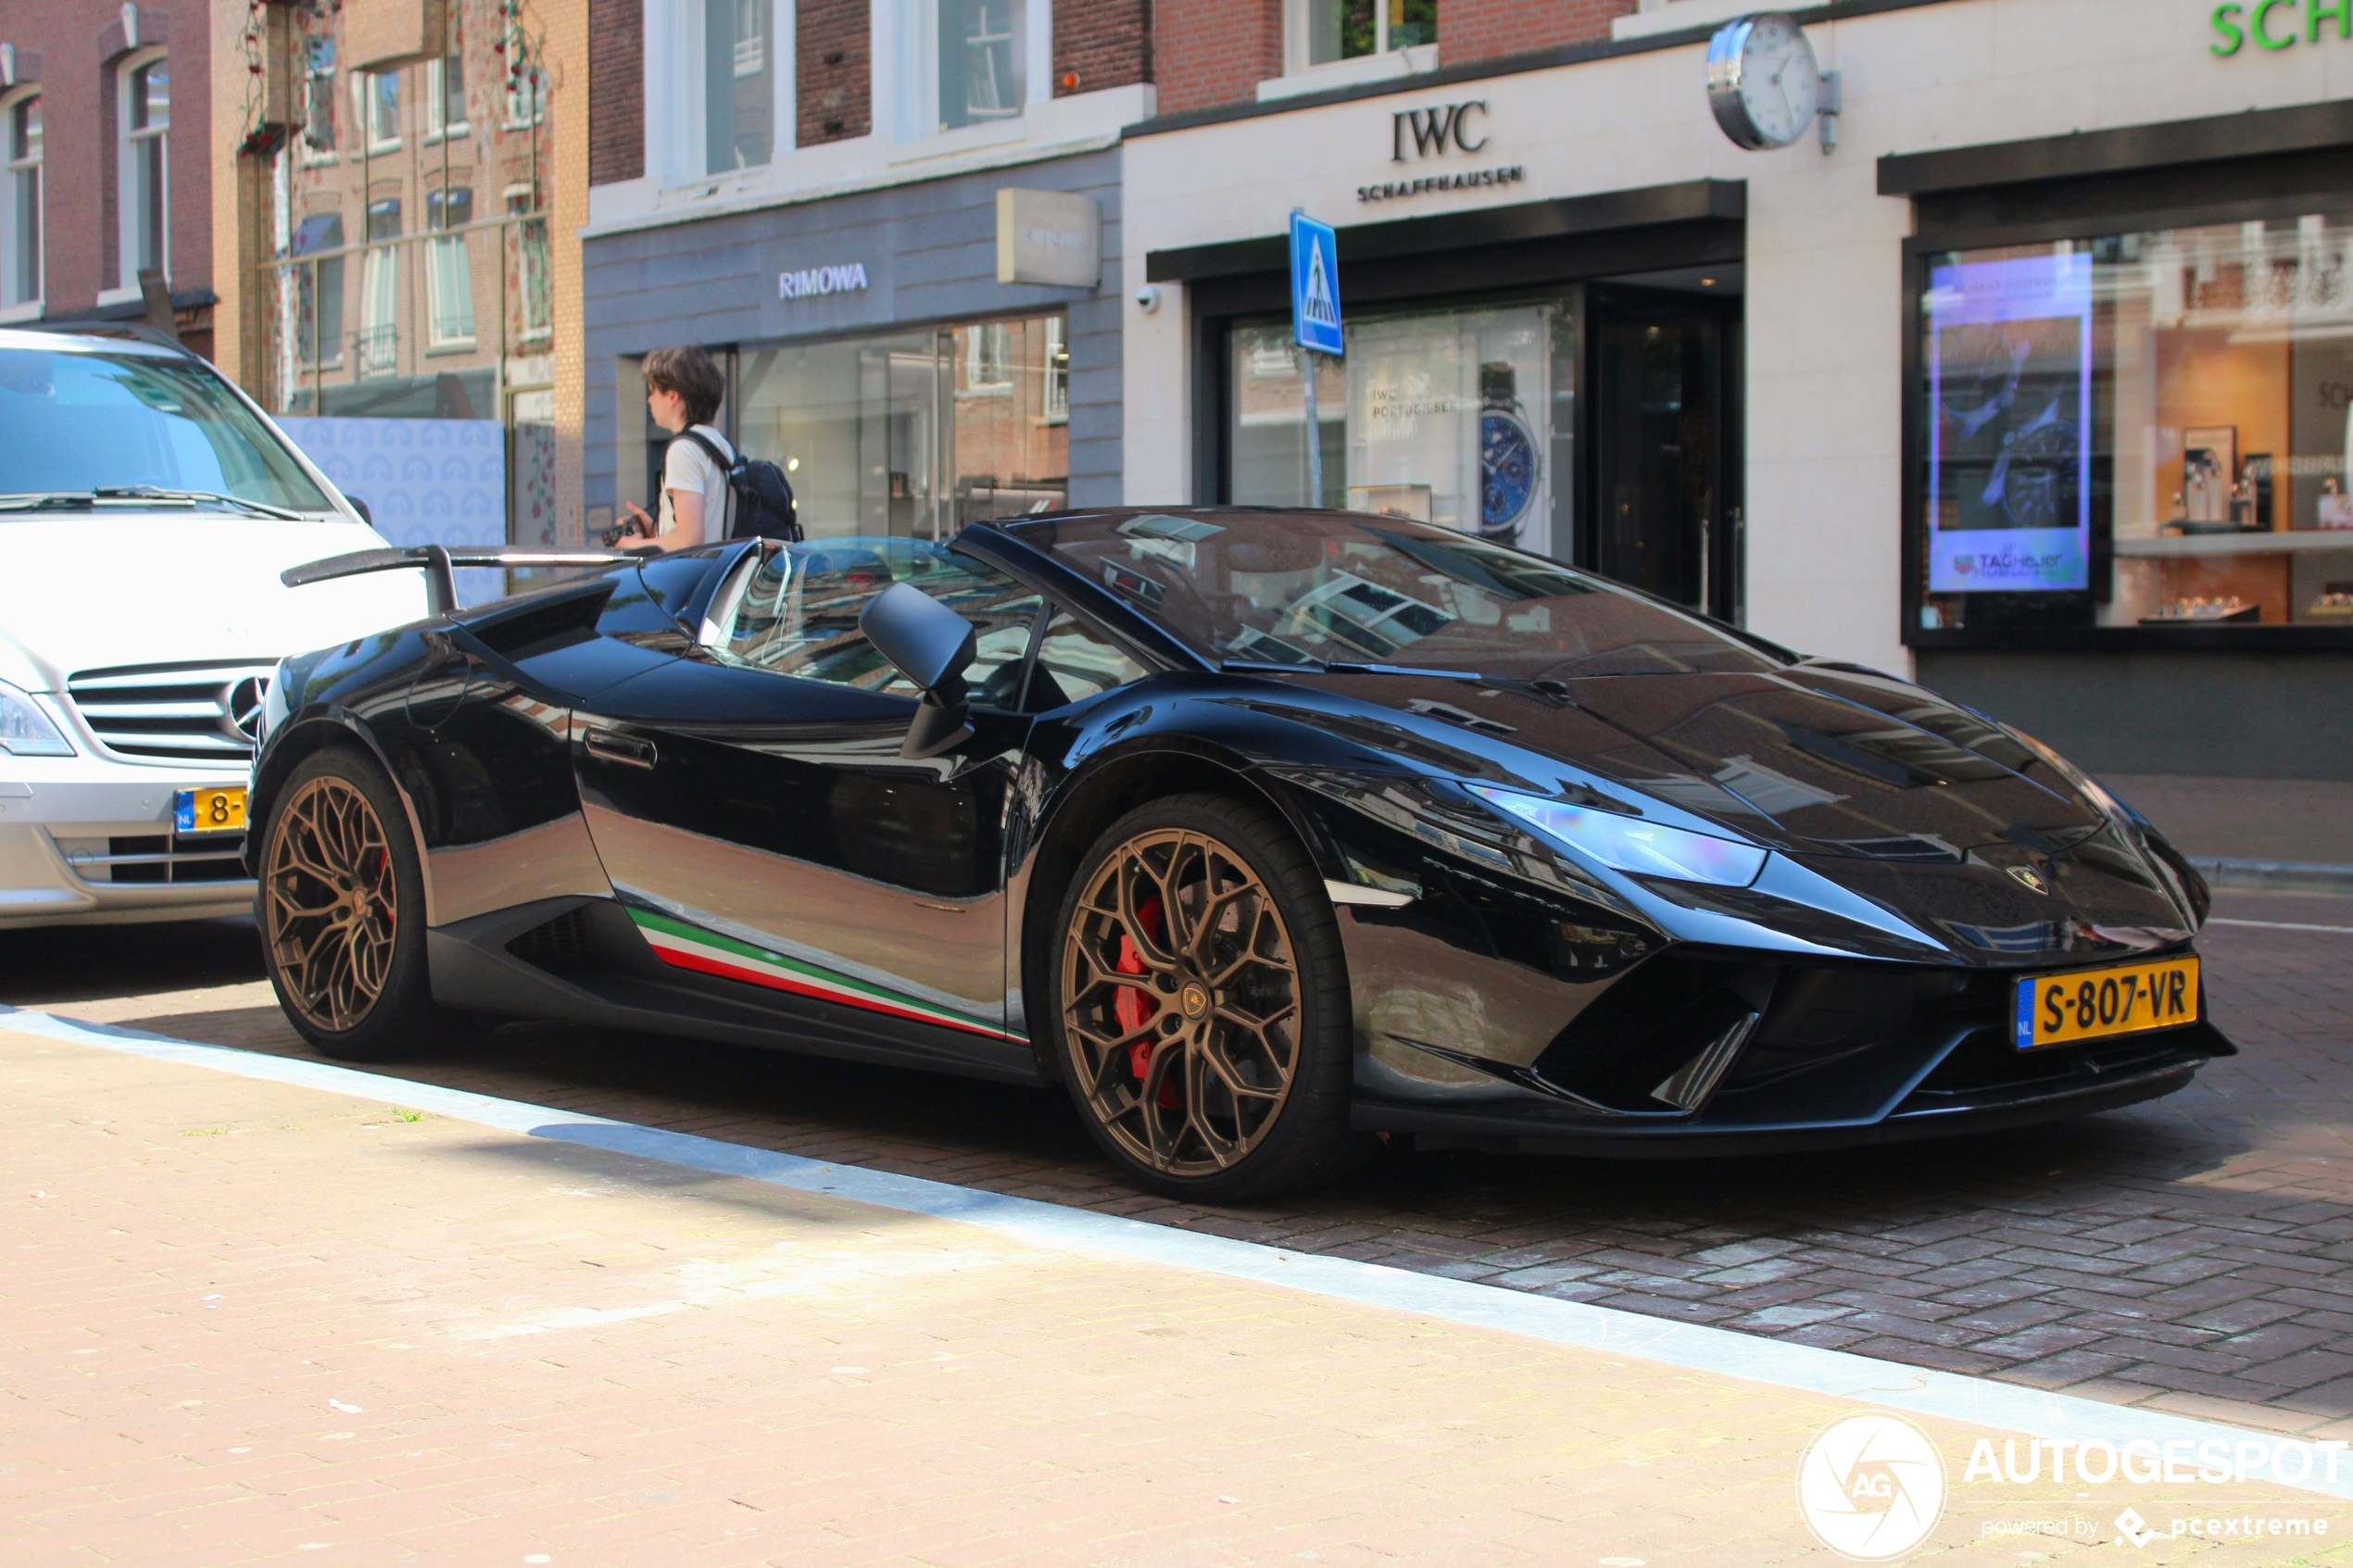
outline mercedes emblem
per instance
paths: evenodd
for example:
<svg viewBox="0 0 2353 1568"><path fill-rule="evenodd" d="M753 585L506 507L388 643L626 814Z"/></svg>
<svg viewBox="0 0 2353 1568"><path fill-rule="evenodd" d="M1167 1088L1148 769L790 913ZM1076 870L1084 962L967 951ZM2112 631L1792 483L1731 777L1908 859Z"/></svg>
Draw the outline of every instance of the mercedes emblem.
<svg viewBox="0 0 2353 1568"><path fill-rule="evenodd" d="M263 679L248 675L230 688L223 701L224 712L230 726L247 742L258 741L263 716L266 690Z"/></svg>

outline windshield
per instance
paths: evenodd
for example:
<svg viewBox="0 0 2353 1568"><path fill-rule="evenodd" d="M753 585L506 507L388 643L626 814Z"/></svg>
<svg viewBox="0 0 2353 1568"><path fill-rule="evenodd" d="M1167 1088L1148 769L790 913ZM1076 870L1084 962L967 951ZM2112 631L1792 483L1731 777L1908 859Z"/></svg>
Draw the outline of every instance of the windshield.
<svg viewBox="0 0 2353 1568"><path fill-rule="evenodd" d="M1705 622L1555 562L1423 524L1360 514L1218 511L1063 518L1012 526L1008 532L1097 581L1212 659L1277 664L1378 663L1533 681L1653 672L1771 671L1778 663Z"/></svg>
<svg viewBox="0 0 2353 1568"><path fill-rule="evenodd" d="M920 694L866 639L858 621L864 608L895 583L909 583L963 615L976 627L975 657L964 673L982 706L1013 708L1041 597L975 558L925 541L884 537L826 538L746 558L734 582L721 590L709 615L708 646L721 662L871 690Z"/></svg>
<svg viewBox="0 0 2353 1568"><path fill-rule="evenodd" d="M0 494L79 493L136 485L225 494L267 506L315 511L331 510L331 503L275 437L209 367L193 359L130 346L101 350L22 345L0 345Z"/></svg>

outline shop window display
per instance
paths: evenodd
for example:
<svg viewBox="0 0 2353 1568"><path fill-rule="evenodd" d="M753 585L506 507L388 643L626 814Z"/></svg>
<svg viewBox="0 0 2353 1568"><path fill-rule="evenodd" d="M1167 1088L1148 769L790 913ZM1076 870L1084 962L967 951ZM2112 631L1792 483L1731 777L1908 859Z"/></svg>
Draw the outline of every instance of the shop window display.
<svg viewBox="0 0 2353 1568"><path fill-rule="evenodd" d="M1575 317L1565 301L1373 317L1348 323L1345 358L1318 365L1317 414L1326 494L1312 504L1407 516L1541 554L1565 552L1571 540L1573 401L1577 362ZM1237 326L1229 336L1230 495L1237 504L1308 505L1303 372L1286 322Z"/></svg>
<svg viewBox="0 0 2353 1568"><path fill-rule="evenodd" d="M2043 626L2186 628L2353 623L2353 220L2317 216L1935 254L1925 257L1921 348L1919 624L1924 631Z"/></svg>
<svg viewBox="0 0 2353 1568"><path fill-rule="evenodd" d="M1058 508L1066 503L1069 462L1064 321L1058 314L821 343L759 345L738 351L733 389L739 443L748 455L779 462L795 486L800 521L812 538L862 535L944 538L972 521Z"/></svg>

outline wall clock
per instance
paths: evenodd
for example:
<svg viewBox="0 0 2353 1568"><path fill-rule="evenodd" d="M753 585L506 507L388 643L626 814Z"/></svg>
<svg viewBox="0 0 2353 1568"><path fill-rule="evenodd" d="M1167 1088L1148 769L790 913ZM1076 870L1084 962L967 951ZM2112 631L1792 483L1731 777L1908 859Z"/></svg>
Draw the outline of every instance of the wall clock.
<svg viewBox="0 0 2353 1568"><path fill-rule="evenodd" d="M1720 127L1734 144L1749 151L1788 147L1804 136L1822 107L1822 79L1809 42L1796 21L1786 13L1765 12L1740 19L1718 30L1711 44L1706 65L1709 105Z"/></svg>

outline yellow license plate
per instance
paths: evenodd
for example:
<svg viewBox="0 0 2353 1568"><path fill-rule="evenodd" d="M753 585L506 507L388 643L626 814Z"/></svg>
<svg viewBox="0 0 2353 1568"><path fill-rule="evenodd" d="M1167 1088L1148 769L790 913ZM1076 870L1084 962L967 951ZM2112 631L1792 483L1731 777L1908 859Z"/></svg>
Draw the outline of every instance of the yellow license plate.
<svg viewBox="0 0 2353 1568"><path fill-rule="evenodd" d="M2200 1017L2200 967L2196 955L2022 979L2016 984L2015 1045L2023 1051L2196 1023Z"/></svg>
<svg viewBox="0 0 2353 1568"><path fill-rule="evenodd" d="M174 801L176 832L183 834L194 834L244 832L246 826L246 788L241 786L177 791Z"/></svg>

